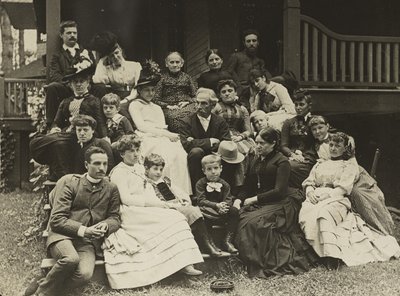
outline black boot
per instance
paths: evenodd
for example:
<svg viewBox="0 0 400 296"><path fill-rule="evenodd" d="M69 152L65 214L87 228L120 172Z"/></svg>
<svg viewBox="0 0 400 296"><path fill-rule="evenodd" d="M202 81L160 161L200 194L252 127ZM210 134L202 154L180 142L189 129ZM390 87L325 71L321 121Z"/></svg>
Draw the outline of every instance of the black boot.
<svg viewBox="0 0 400 296"><path fill-rule="evenodd" d="M234 238L234 234L233 232L228 230L224 238L223 243L223 249L228 252L232 254L238 254L238 250L235 247L232 242Z"/></svg>
<svg viewBox="0 0 400 296"><path fill-rule="evenodd" d="M221 257L230 255L220 250L216 249L214 243L207 230L207 228L203 219L199 219L191 225L193 236L194 234L195 238L198 242L203 248L206 253L213 257Z"/></svg>

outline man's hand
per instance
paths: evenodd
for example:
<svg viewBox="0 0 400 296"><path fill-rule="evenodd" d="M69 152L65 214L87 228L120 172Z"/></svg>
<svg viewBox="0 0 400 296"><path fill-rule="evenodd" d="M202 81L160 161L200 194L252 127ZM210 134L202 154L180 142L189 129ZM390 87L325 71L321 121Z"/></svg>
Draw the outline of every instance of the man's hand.
<svg viewBox="0 0 400 296"><path fill-rule="evenodd" d="M258 199L257 201L257 196L253 196L255 197L246 198L244 201L243 205L246 206L252 205L257 203Z"/></svg>
<svg viewBox="0 0 400 296"><path fill-rule="evenodd" d="M183 102L179 102L178 105L179 108L183 108L189 104L189 102L185 101L181 101Z"/></svg>
<svg viewBox="0 0 400 296"><path fill-rule="evenodd" d="M104 237L105 234L108 228L108 226L106 223L102 222L101 222L97 224L86 228L84 235L84 237L92 240L97 239Z"/></svg>
<svg viewBox="0 0 400 296"><path fill-rule="evenodd" d="M293 160L301 163L305 161L305 160L303 156L304 155L292 153L289 158L291 160Z"/></svg>
<svg viewBox="0 0 400 296"><path fill-rule="evenodd" d="M214 147L220 144L220 140L216 138L210 138L210 142L212 147Z"/></svg>
<svg viewBox="0 0 400 296"><path fill-rule="evenodd" d="M239 210L241 206L242 201L240 199L236 199L233 204L233 207L237 208Z"/></svg>
<svg viewBox="0 0 400 296"><path fill-rule="evenodd" d="M49 131L49 134L52 134L57 132L61 132L61 129L58 127L54 127L50 129L52 130Z"/></svg>
<svg viewBox="0 0 400 296"><path fill-rule="evenodd" d="M219 202L221 203L217 203L216 205L218 209L218 213L221 214L225 214L229 211L229 207L226 202Z"/></svg>

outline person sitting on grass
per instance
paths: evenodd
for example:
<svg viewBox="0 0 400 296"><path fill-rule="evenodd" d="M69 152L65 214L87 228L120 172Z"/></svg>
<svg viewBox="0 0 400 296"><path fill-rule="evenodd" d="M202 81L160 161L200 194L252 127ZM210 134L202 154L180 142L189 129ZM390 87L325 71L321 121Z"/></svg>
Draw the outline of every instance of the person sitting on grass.
<svg viewBox="0 0 400 296"><path fill-rule="evenodd" d="M209 234L201 212L199 208L192 206L191 200L188 194L186 193L178 187L171 183L170 179L166 177L163 177L163 170L165 166L165 160L158 154L151 153L144 158L145 175L152 185L156 194L162 202L162 206L176 210L185 216L195 238L205 250L204 251L214 257L219 257L224 254L216 248L212 238Z"/></svg>
<svg viewBox="0 0 400 296"><path fill-rule="evenodd" d="M219 155L206 155L201 161L202 169L205 176L196 183L196 197L198 205L203 214L203 215L210 224L223 224L227 226L227 230L223 242L223 249L231 253L236 254L239 252L232 243L236 231L239 219L239 212L237 208L233 206L233 197L230 191L230 185L220 177L222 171L221 158Z"/></svg>
<svg viewBox="0 0 400 296"><path fill-rule="evenodd" d="M98 147L90 147L85 154L85 166L87 171L84 175L69 174L61 178L57 183L54 189L54 200L49 222L50 229L46 245L49 252L56 262L46 276L31 283L25 292L25 296L32 295L49 296L62 295L70 289L87 284L94 272L96 255L102 255L101 245L104 238L119 229L121 222L119 213L120 207L120 195L117 187L106 178L107 164L107 155L104 150Z"/></svg>

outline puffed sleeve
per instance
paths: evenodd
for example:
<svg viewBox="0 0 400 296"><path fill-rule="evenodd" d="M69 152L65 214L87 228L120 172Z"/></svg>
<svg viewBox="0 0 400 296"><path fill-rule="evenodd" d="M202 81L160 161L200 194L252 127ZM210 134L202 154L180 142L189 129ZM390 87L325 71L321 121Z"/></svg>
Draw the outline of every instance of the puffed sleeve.
<svg viewBox="0 0 400 296"><path fill-rule="evenodd" d="M275 90L277 95L279 99L283 109L288 113L291 114L296 115L296 112L294 104L286 88L280 84L277 83L275 87Z"/></svg>
<svg viewBox="0 0 400 296"><path fill-rule="evenodd" d="M316 174L318 167L320 163L320 161L318 161L313 167L311 171L310 172L309 176L303 181L302 186L305 189L307 189L308 186L314 187L315 189L316 185Z"/></svg>
<svg viewBox="0 0 400 296"><path fill-rule="evenodd" d="M339 191L341 189L342 194L349 195L351 192L356 179L359 173L359 169L357 165L352 161L348 160L344 162L344 166L343 171L338 174L337 175L333 183L334 188L334 192L330 195L335 195L335 191ZM340 194L340 192L337 193Z"/></svg>
<svg viewBox="0 0 400 296"><path fill-rule="evenodd" d="M134 206L145 207L145 197L143 193L144 191L144 180L136 176L129 172L125 169L117 167L110 173L110 180L117 186L119 191L122 204L128 206Z"/></svg>
<svg viewBox="0 0 400 296"><path fill-rule="evenodd" d="M94 84L95 83L110 84L110 81L107 72L107 70L104 64L104 58L103 58L101 59L100 59L96 67L95 73L92 78Z"/></svg>

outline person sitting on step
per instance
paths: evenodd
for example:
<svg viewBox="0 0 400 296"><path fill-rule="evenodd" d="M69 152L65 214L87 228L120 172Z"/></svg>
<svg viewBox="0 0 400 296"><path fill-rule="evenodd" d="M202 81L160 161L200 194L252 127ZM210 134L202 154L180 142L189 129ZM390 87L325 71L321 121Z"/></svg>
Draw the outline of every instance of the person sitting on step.
<svg viewBox="0 0 400 296"><path fill-rule="evenodd" d="M205 176L196 183L196 197L198 205L207 221L211 224L223 224L227 225L227 231L223 241L223 248L230 253L236 254L238 251L232 243L237 227L239 219L239 212L237 208L233 206L233 197L230 191L230 185L220 177L222 171L221 158L219 155L206 155L201 161L202 169Z"/></svg>

